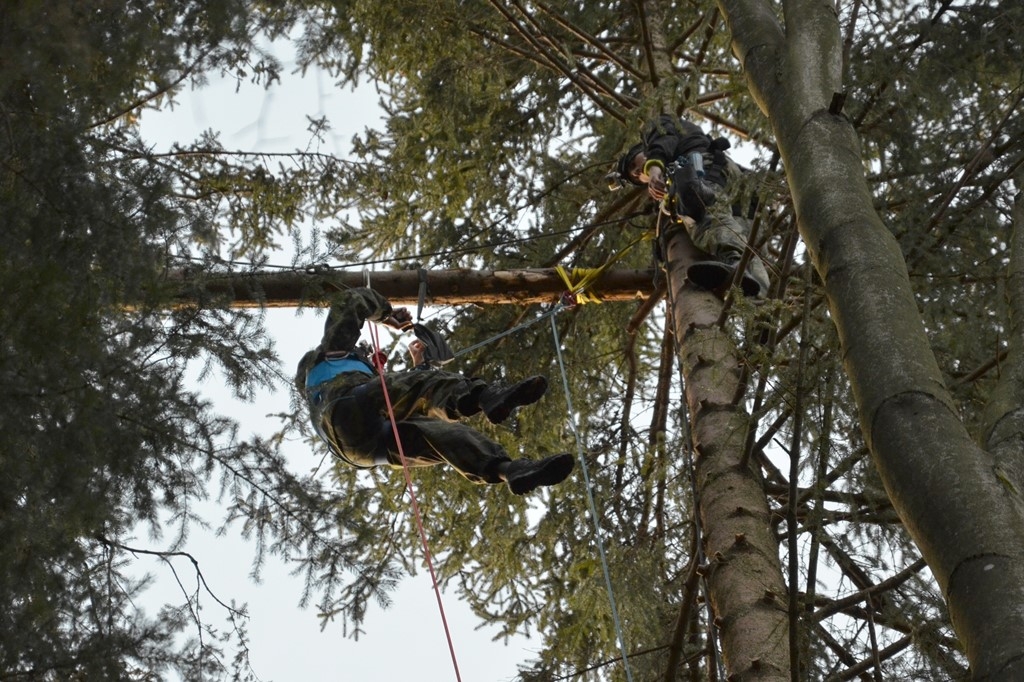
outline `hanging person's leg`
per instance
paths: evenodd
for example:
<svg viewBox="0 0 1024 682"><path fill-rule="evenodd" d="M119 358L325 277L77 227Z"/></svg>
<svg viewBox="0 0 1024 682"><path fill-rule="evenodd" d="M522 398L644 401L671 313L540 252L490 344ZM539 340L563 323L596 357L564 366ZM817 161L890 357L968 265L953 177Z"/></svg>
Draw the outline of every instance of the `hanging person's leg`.
<svg viewBox="0 0 1024 682"><path fill-rule="evenodd" d="M544 376L534 376L509 386L503 385L440 370L414 370L386 375L388 391L396 417L400 421L417 414L421 415L430 414L433 409L442 408L449 419L457 419L474 415L482 410L490 422L495 424L503 422L515 408L533 403L540 399L546 391L548 384ZM377 387L372 398L383 405L383 398L377 379Z"/></svg>
<svg viewBox="0 0 1024 682"><path fill-rule="evenodd" d="M388 395L397 421L402 421L414 415L427 414L435 410L442 410L449 418L456 419L462 416L468 416L479 410L476 397L486 388L486 383L481 380L471 379L461 375L438 370L412 370L404 372L385 374ZM374 388L369 389L369 399L373 401L384 416L388 414L379 377L374 377Z"/></svg>
<svg viewBox="0 0 1024 682"><path fill-rule="evenodd" d="M456 422L449 422L425 416L414 416L397 424L403 452L408 466L427 466L446 463L470 481L480 484L495 484L505 481L513 494L525 494L540 486L554 485L564 480L572 470L574 463L572 456L567 454L556 455L539 460L512 460L502 446L470 427ZM392 430L382 441L382 447L386 450L388 461L394 466L402 466Z"/></svg>

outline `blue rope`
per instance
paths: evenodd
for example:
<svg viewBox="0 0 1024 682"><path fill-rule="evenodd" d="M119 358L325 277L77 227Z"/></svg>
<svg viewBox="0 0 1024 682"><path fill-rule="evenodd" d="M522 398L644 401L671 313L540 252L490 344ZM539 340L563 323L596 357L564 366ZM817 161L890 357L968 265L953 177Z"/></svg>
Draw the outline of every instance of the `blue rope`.
<svg viewBox="0 0 1024 682"><path fill-rule="evenodd" d="M624 639L613 590L603 542L599 525L597 511L592 492L592 488L581 439L576 423L566 371L561 350L561 345L554 317L551 317L551 324L556 352L569 414L569 422L576 441L578 457L580 462L587 494L588 504L593 523L602 568L617 637L628 682L633 682Z"/></svg>
<svg viewBox="0 0 1024 682"><path fill-rule="evenodd" d="M525 322L513 328L509 329L494 336L464 349L454 352L455 358L487 345L504 337L510 335L539 322L548 317L552 317L566 306L560 301L548 311L535 319Z"/></svg>

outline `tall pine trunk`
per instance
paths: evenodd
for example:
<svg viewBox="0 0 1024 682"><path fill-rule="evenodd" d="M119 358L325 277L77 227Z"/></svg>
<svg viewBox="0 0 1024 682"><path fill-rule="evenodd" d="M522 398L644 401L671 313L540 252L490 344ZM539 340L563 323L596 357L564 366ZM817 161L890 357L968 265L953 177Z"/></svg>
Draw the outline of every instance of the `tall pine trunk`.
<svg viewBox="0 0 1024 682"><path fill-rule="evenodd" d="M770 524L770 512L758 466L744 458L750 417L743 406L738 351L731 338L717 325L723 302L714 296L686 285L686 267L696 259L697 252L685 230L680 227L662 236L675 337L678 341L694 454L697 502L706 564L701 569L706 581L728 679L777 681L790 680L788 618L784 607L785 591L777 542ZM672 75L661 17L667 6L655 4L648 6L655 79Z"/></svg>
<svg viewBox="0 0 1024 682"><path fill-rule="evenodd" d="M682 365L695 459L698 502L706 562L702 570L706 578L728 679L747 680L790 680L788 617L778 543L770 523L770 511L757 461L744 456L750 417L743 404L744 397L737 346L718 322L723 303L715 295L686 286L686 265L693 261L694 249L685 231L680 229L666 239L669 296Z"/></svg>
<svg viewBox="0 0 1024 682"><path fill-rule="evenodd" d="M771 121L790 183L800 231L824 286L858 408L862 430L893 505L926 560L946 598L954 628L963 643L975 680L1024 679L1024 510L1019 487L999 469L995 458L973 441L946 390L911 289L906 265L897 243L872 206L856 132L832 102L841 102L841 49L838 21L832 4L798 1L784 3L785 30L780 26L772 8L760 0L718 0L732 33L734 50L746 69L751 91Z"/></svg>

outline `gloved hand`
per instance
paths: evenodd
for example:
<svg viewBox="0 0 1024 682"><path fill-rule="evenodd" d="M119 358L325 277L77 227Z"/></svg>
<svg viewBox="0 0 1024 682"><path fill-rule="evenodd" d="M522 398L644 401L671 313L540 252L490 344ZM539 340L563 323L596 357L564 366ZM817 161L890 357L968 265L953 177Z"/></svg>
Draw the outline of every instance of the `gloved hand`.
<svg viewBox="0 0 1024 682"><path fill-rule="evenodd" d="M381 324L401 331L405 331L411 328L413 324L413 319L412 315L407 308L402 307L393 309L390 316L380 321Z"/></svg>

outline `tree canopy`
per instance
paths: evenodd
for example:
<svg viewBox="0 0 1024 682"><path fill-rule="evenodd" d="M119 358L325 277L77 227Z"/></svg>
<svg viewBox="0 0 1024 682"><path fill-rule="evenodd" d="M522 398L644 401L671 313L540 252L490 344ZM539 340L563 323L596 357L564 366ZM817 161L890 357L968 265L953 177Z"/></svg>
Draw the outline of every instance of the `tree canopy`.
<svg viewBox="0 0 1024 682"><path fill-rule="evenodd" d="M297 244L295 267L323 266L305 305L321 306L335 287L330 269L386 260L394 269L650 266L673 260L644 191L606 192L603 176L655 112L677 113L730 140L746 168L758 244L774 283L766 301L720 300L686 285L670 266L644 302L575 305L555 317L623 633L618 639L581 481L524 501L467 484L442 469L414 472L442 580L486 621L543 638L536 660L523 662L522 679L852 679L998 679L1015 655L1015 630L998 635L1004 606L1019 604L1020 525L1020 248L1013 229L1020 221L1022 46L1015 31L1024 9L993 1L816 5L801 2L537 3L497 0L372 3L287 2L270 5L228 2L97 2L58 8L18 2L0 6L0 216L2 465L0 588L9 607L0 618L0 679L153 679L174 670L188 679L251 678L244 654L244 614L231 611L234 633L197 627L191 602L143 618L132 602L146 584L129 579L133 530L144 523L169 554L178 551L197 519L196 502L223 493L224 522L303 568L308 590L297 597L352 633L403 572L420 570L418 540L398 476L339 468L319 480L289 472L282 448L287 436L321 448L281 376L306 349L274 349L257 311L232 308L230 296L203 283L244 262L252 274L283 239ZM139 134L138 117L216 73L267 85L282 76L280 64L261 46L266 39L293 41L304 67L325 69L341 88L368 81L379 91L384 122L354 138L349 160L303 150L282 157L222 147L216 131L157 150ZM282 432L274 439L248 438L186 379L194 366L216 368L241 398L266 385L281 390ZM559 367L548 323L526 327L458 360L465 373L516 377ZM545 406L492 433L511 449L534 456L575 449L565 396L552 390ZM544 305L445 308L439 315L455 346L465 348L545 315ZM786 634L742 646L749 619L785 626ZM170 306L186 267L193 304ZM738 519L764 532L767 546L731 529ZM957 553L967 546L998 547L969 562ZM309 122L313 139L331 129L330 116Z"/></svg>

